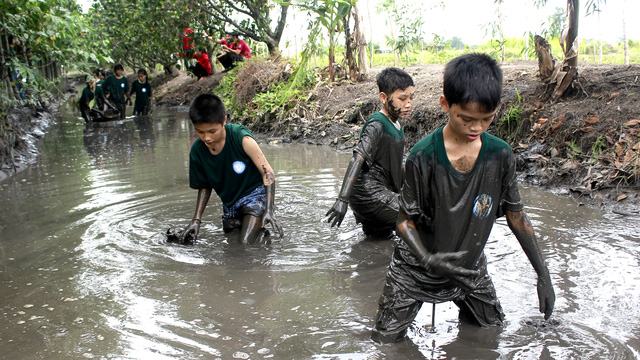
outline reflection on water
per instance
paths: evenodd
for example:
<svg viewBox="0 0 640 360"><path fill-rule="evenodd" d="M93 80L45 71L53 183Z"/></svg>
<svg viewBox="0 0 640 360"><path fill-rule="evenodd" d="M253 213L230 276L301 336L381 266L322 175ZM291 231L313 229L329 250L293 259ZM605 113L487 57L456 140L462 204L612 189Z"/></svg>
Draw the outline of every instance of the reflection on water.
<svg viewBox="0 0 640 360"><path fill-rule="evenodd" d="M278 175L277 213L287 235L266 248L243 248L222 234L220 200L212 197L199 240L193 248L164 243L162 232L171 225L185 226L192 215L196 193L187 186L188 151L192 137L186 114L159 110L151 117L85 126L82 121L68 115L46 136L39 164L0 184L0 283L0 341L3 358L130 358L134 359L251 358L381 359L386 358L528 359L639 358L640 311L637 305L640 255L637 223L579 206L569 199L535 189L524 190L530 216L536 227L557 290L555 323L544 324L537 310L534 272L503 220L498 221L487 247L489 268L508 321L503 329L482 329L458 324L456 307L449 303L436 306L436 333L430 333L431 305L426 303L409 335L411 342L379 346L368 339L393 243L365 241L350 212L339 231L330 229L321 219L336 197L350 155L321 147L297 145L262 146Z"/></svg>

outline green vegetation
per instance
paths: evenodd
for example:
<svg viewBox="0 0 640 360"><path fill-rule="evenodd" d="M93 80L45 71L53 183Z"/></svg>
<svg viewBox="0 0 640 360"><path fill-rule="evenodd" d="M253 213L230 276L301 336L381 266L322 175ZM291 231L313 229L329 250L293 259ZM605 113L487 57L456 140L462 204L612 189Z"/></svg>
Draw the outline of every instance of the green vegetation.
<svg viewBox="0 0 640 360"><path fill-rule="evenodd" d="M599 135L592 145L591 148L591 158L593 162L597 161L600 155L605 151L607 147L607 143L605 138L603 135Z"/></svg>
<svg viewBox="0 0 640 360"><path fill-rule="evenodd" d="M514 99L508 106L501 118L496 122L497 129L500 136L510 141L517 137L517 136L522 129L523 121L522 117L523 113L523 98L518 89L516 88Z"/></svg>

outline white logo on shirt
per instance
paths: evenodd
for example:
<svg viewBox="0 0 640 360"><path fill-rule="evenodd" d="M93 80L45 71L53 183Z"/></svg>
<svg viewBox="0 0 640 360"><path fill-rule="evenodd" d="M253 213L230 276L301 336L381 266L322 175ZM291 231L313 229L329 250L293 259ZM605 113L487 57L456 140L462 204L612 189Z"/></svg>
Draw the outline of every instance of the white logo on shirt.
<svg viewBox="0 0 640 360"><path fill-rule="evenodd" d="M146 88L142 88L142 92L145 93L146 93Z"/></svg>
<svg viewBox="0 0 640 360"><path fill-rule="evenodd" d="M125 84L123 83L121 83L121 87L124 88L125 86Z"/></svg>
<svg viewBox="0 0 640 360"><path fill-rule="evenodd" d="M244 162L240 161L234 161L232 165L233 170L238 174L242 174L246 169L246 166Z"/></svg>
<svg viewBox="0 0 640 360"><path fill-rule="evenodd" d="M483 218L487 217L491 212L493 204L493 200L491 196L487 194L480 194L475 198L473 208L473 213L476 217Z"/></svg>

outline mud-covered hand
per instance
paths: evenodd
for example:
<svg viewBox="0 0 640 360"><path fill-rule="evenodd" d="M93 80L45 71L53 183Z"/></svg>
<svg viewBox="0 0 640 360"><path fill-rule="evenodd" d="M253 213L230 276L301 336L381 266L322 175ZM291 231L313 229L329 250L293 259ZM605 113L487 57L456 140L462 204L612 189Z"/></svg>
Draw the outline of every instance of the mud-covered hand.
<svg viewBox="0 0 640 360"><path fill-rule="evenodd" d="M345 173L340 192L336 201L326 214L325 217L328 217L327 222L331 224L331 227L336 226L340 226L346 214L348 206L348 200L351 196L352 190L355 182L359 174L364 163L364 157L355 151Z"/></svg>
<svg viewBox="0 0 640 360"><path fill-rule="evenodd" d="M266 226L270 224L274 232L278 234L279 238L281 238L284 236L284 232L282 228L276 219L274 215L275 201L275 187L276 189L275 177L272 172L266 172L266 176L268 184L265 185L266 197L266 208L262 220L262 228L266 228Z"/></svg>
<svg viewBox="0 0 640 360"><path fill-rule="evenodd" d="M460 260L467 252L465 251L461 251L457 252L450 252L430 254L422 258L422 264L427 270L440 275L451 278L453 281L470 290L476 287L475 279L480 275L479 271L467 269L456 264L456 261Z"/></svg>
<svg viewBox="0 0 640 360"><path fill-rule="evenodd" d="M537 290L539 301L539 308L540 312L545 314L545 320L549 319L553 311L555 302L555 293L551 281L549 274L547 272L546 276L544 275L538 277L537 286Z"/></svg>
<svg viewBox="0 0 640 360"><path fill-rule="evenodd" d="M265 213L262 220L262 227L266 229L267 225L271 225L273 231L278 234L278 237L281 238L285 235L283 229L273 214L273 213L269 212L265 212Z"/></svg>
<svg viewBox="0 0 640 360"><path fill-rule="evenodd" d="M183 232L182 235L181 240L180 238L181 243L187 243L192 242L196 240L199 233L201 220L197 219L193 219L191 222Z"/></svg>
<svg viewBox="0 0 640 360"><path fill-rule="evenodd" d="M345 200L338 198L335 202L333 206L329 209L325 216L328 217L327 222L331 224L331 227L335 226L339 227L341 224L347 212L348 204Z"/></svg>

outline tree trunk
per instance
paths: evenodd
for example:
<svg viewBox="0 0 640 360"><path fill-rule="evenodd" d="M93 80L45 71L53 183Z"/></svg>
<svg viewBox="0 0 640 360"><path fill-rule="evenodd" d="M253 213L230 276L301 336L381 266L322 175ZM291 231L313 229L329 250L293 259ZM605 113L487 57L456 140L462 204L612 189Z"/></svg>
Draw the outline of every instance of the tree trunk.
<svg viewBox="0 0 640 360"><path fill-rule="evenodd" d="M330 42L328 52L328 59L329 63L328 66L329 78L330 82L334 82L335 80L335 46L333 36L330 35L330 39L329 40Z"/></svg>
<svg viewBox="0 0 640 360"><path fill-rule="evenodd" d="M562 35L560 40L560 44L564 52L564 60L560 71L556 77L556 86L551 97L555 100L562 96L572 84L577 75L578 51L578 44L577 40L579 12L579 0L567 0L567 26Z"/></svg>
<svg viewBox="0 0 640 360"><path fill-rule="evenodd" d="M622 19L623 37L624 57L624 63L625 65L629 65L629 55L628 42L626 26L626 17L624 9L623 11ZM623 10L625 6L626 8L626 1L624 1L623 4Z"/></svg>
<svg viewBox="0 0 640 360"><path fill-rule="evenodd" d="M538 35L535 35L534 39L535 43L535 49L538 59L539 73L540 77L543 82L548 82L552 80L555 67L555 61L551 53L550 45L545 39Z"/></svg>
<svg viewBox="0 0 640 360"><path fill-rule="evenodd" d="M360 17L356 6L354 4L353 8L354 26L354 32L355 46L357 53L358 75L358 81L364 80L366 76L367 71L366 56L366 49L367 43L360 25L361 23L361 17Z"/></svg>

